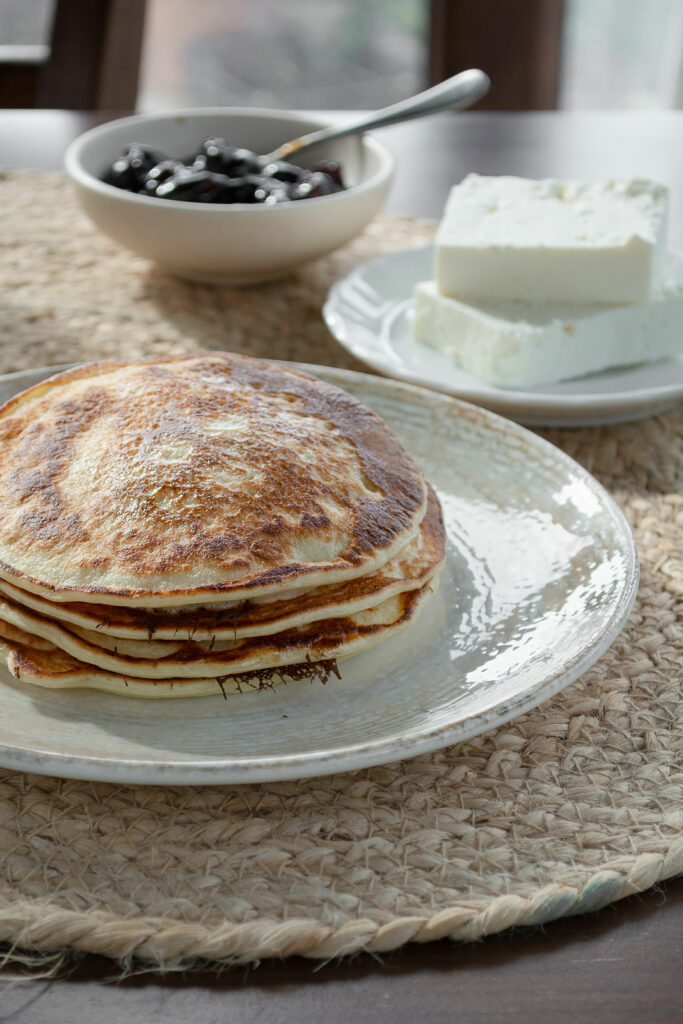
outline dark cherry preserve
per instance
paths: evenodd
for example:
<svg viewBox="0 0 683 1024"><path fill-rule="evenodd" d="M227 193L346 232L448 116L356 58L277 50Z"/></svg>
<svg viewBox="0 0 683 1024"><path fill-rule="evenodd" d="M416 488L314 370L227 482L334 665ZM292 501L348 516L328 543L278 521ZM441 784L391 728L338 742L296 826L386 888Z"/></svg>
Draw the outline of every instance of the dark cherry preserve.
<svg viewBox="0 0 683 1024"><path fill-rule="evenodd" d="M235 203L272 204L325 196L345 189L340 164L327 159L315 165L309 170L284 161L274 162L261 169L256 153L237 147L221 138L212 138L204 141L198 151L181 160L175 159L151 147L135 143L126 146L121 154L103 174L101 180L108 184L128 191L161 199L190 202L229 204Z"/></svg>

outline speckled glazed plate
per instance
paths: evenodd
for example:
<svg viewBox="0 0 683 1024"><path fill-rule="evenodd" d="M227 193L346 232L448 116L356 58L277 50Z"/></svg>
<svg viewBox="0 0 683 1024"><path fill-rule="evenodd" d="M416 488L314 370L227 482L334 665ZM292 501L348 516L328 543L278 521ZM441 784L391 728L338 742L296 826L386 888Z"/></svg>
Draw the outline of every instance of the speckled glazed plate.
<svg viewBox="0 0 683 1024"><path fill-rule="evenodd" d="M625 421L665 412L683 402L683 357L627 368L616 369L526 391L497 388L461 370L445 354L415 341L412 330L412 295L415 284L433 277L433 245L392 252L364 263L332 287L324 308L324 317L330 331L349 352L374 369L398 379L430 387L477 404L528 425L543 426L585 426Z"/></svg>
<svg viewBox="0 0 683 1024"><path fill-rule="evenodd" d="M408 631L361 655L340 662L341 678L322 683L298 681L263 692L180 700L145 701L80 690L52 691L15 681L5 672L0 678L0 765L75 778L144 783L241 783L302 777L356 769L400 759L456 743L499 725L545 701L584 672L615 639L629 612L637 588L637 557L629 528L611 499L590 475L557 449L507 420L435 392L363 374L310 366L304 368L348 390L383 416L405 443L439 493L447 525L449 549L439 588ZM44 369L0 378L1 401L48 375Z"/></svg>

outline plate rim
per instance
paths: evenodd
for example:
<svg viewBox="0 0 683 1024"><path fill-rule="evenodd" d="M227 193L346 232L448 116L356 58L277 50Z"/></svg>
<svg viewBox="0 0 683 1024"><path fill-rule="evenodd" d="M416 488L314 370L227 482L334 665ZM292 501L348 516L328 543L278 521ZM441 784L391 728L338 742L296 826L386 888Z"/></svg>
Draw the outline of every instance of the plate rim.
<svg viewBox="0 0 683 1024"><path fill-rule="evenodd" d="M459 405L468 417L496 424L507 434L522 435L578 475L600 502L602 511L608 513L616 536L621 540L620 550L625 560L623 587L597 639L562 670L514 698L416 736L414 730L401 736L391 736L307 754L232 759L203 760L200 764L184 761L102 757L14 747L0 741L0 765L12 769L83 780L151 785L247 784L271 781L288 781L363 769L418 756L458 743L504 724L537 707L575 681L602 656L622 630L635 601L639 583L639 560L634 538L624 514L604 486L579 463L555 445L518 424L494 412L440 391L389 377L309 363L283 361L306 372L369 384L382 390L416 393L416 400ZM31 377L35 383L76 363L17 371L0 376L0 383L16 377ZM495 723L485 721L493 714Z"/></svg>
<svg viewBox="0 0 683 1024"><path fill-rule="evenodd" d="M609 413L619 411L626 403L643 410L652 408L653 403L665 403L683 399L683 383L658 385L644 389L633 389L616 392L598 392L585 395L504 389L486 384L492 391L484 391L468 385L458 386L456 390L441 388L423 378L389 367L383 359L375 358L349 337L346 320L339 310L345 303L342 297L344 288L356 278L361 278L367 269L396 259L414 257L434 250L434 241L395 249L363 261L332 285L327 294L322 310L323 319L329 331L342 347L368 366L392 378L411 383L475 403L495 402L497 410L506 410L511 414L524 408L531 414L542 413L550 407L559 415L563 412ZM555 425L544 417L542 421L548 425ZM407 295L403 301L411 301Z"/></svg>

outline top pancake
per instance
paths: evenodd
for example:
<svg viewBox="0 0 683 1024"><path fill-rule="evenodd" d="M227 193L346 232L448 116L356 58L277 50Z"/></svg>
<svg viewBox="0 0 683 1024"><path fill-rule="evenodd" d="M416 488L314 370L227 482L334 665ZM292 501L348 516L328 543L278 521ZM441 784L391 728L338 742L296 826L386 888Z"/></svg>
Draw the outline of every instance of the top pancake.
<svg viewBox="0 0 683 1024"><path fill-rule="evenodd" d="M151 607L172 607L218 601L231 602L338 582L377 570L417 533L426 508L427 491L420 471L383 421L346 392L287 367L221 352L196 356L93 364L62 373L14 398L0 409L0 577L55 601L80 601Z"/></svg>

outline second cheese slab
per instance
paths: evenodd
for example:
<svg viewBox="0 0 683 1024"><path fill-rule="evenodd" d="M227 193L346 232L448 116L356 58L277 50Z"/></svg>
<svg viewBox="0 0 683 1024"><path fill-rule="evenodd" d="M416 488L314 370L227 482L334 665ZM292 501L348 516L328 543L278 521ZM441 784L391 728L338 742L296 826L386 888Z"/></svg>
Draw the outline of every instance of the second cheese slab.
<svg viewBox="0 0 683 1024"><path fill-rule="evenodd" d="M667 190L661 184L640 180L594 184L547 179L539 181L514 177L485 177L472 174L452 189L437 236L436 281L440 294L462 300L504 300L534 302L629 304L645 301L660 285L666 249Z"/></svg>
<svg viewBox="0 0 683 1024"><path fill-rule="evenodd" d="M507 301L466 303L440 295L432 280L418 284L415 293L414 332L417 340L443 352L458 366L497 387L521 389L545 385L619 366L628 366L674 356L681 350L681 326L683 318L683 265L671 266L673 281L646 302L636 305L572 304L532 304Z"/></svg>

